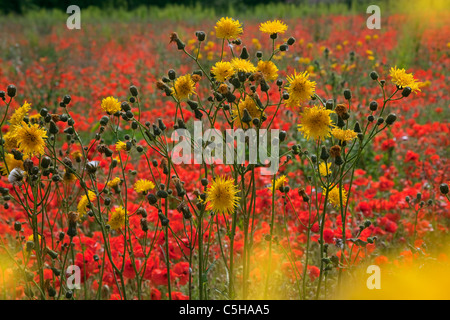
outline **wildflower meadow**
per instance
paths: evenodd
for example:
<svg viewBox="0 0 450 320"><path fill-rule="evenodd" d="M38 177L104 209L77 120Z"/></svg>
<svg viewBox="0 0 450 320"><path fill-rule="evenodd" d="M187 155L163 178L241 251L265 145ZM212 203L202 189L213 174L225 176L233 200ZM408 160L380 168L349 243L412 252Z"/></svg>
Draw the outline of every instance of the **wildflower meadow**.
<svg viewBox="0 0 450 320"><path fill-rule="evenodd" d="M32 9L0 14L0 300L317 300L340 299L449 299L450 265L449 229L450 225L450 125L449 121L450 13L445 1L397 2L379 1L380 16L365 12L370 3L364 5L287 3L262 4L238 10L231 5L221 11L204 5L125 8L79 7L79 17L62 6L54 9ZM371 19L379 19L379 28L371 26ZM80 18L78 27L68 27Z"/></svg>

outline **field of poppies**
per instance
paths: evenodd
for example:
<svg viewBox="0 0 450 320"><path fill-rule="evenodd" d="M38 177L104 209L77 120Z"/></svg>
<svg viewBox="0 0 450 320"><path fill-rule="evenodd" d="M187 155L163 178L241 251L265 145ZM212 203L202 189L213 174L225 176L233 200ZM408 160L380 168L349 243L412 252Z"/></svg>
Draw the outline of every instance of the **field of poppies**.
<svg viewBox="0 0 450 320"><path fill-rule="evenodd" d="M381 29L367 29L365 12L340 14L315 12L301 17L272 13L263 18L234 15L145 19L144 13L106 15L99 19L94 10L87 11L80 30L68 30L64 13L44 12L0 20L1 179L0 184L0 299L138 299L142 300L293 299L359 299L450 298L449 198L450 114L449 108L450 32L448 9L382 14ZM250 161L251 139L242 138L246 162L207 161L227 149L236 151L239 141L213 139L208 128L225 134L225 129L241 129L242 133L256 132L260 140L266 129L270 138L266 154L276 156L274 144L279 144L279 171L267 173L268 162L259 156L256 162ZM193 133L195 121L202 121L203 138L189 140L189 150L200 150L204 160L179 165L174 150L180 129Z"/></svg>

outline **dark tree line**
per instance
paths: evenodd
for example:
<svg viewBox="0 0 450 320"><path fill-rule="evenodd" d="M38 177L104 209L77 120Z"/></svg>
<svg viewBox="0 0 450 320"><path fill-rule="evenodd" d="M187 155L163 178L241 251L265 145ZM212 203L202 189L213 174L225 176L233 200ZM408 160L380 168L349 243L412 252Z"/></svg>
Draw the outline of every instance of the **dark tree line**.
<svg viewBox="0 0 450 320"><path fill-rule="evenodd" d="M209 7L214 7L217 11L225 10L232 5L235 9L244 10L259 4L278 3L285 3L306 4L313 5L319 3L341 3L346 4L350 7L353 2L363 2L366 0L277 0L213 0L0 0L0 13L14 13L21 14L27 11L44 8L45 9L59 9L63 11L70 5L77 5L81 8L86 8L90 6L101 8L120 8L130 10L143 6L154 6L163 7L169 4L177 4L189 6L198 5Z"/></svg>

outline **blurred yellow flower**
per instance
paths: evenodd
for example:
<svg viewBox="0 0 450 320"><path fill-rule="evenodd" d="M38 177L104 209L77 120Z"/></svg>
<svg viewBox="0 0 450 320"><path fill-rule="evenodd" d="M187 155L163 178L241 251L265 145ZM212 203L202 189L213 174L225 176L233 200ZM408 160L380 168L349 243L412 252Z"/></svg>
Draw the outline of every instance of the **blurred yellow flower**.
<svg viewBox="0 0 450 320"><path fill-rule="evenodd" d="M266 80L268 81L272 81L277 79L278 77L278 69L276 65L271 61L264 61L260 60L257 66L257 70L261 72Z"/></svg>
<svg viewBox="0 0 450 320"><path fill-rule="evenodd" d="M110 115L112 115L120 111L121 109L121 105L119 101L115 98L111 96L110 97L104 98L102 101L101 105L102 109Z"/></svg>
<svg viewBox="0 0 450 320"><path fill-rule="evenodd" d="M242 26L238 20L235 20L231 18L226 17L226 18L222 17L216 24L215 28L216 36L221 39L235 39L240 35L244 32L243 31Z"/></svg>
<svg viewBox="0 0 450 320"><path fill-rule="evenodd" d="M172 90L173 95L179 100L184 100L189 98L192 94L196 94L195 91L195 83L192 79L191 75L187 74L176 79L174 86Z"/></svg>
<svg viewBox="0 0 450 320"><path fill-rule="evenodd" d="M335 128L331 130L331 134L337 139L341 141L350 141L356 138L357 137L357 133L351 129L345 130L339 128Z"/></svg>
<svg viewBox="0 0 450 320"><path fill-rule="evenodd" d="M80 215L80 217L84 216L86 213L87 206L88 204L96 199L96 194L93 192L89 190L88 191L88 195L83 195L80 200L77 206L77 210Z"/></svg>
<svg viewBox="0 0 450 320"><path fill-rule="evenodd" d="M330 135L330 128L335 127L330 117L330 114L335 112L327 109L321 106L314 106L309 108L304 108L304 111L300 114L301 116L300 124L298 126L298 131L302 132L306 139L324 139Z"/></svg>
<svg viewBox="0 0 450 320"><path fill-rule="evenodd" d="M392 82L401 89L405 88L406 87L410 87L412 92L416 93L417 91L421 91L419 86L420 82L417 81L414 77L412 73L406 73L405 69L400 69L395 66L395 67L391 68L390 70L390 74Z"/></svg>
<svg viewBox="0 0 450 320"><path fill-rule="evenodd" d="M31 105L25 101L25 102L22 106L15 110L15 111L11 117L10 122L12 126L19 125L21 124L24 118L28 113L31 108Z"/></svg>
<svg viewBox="0 0 450 320"><path fill-rule="evenodd" d="M261 32L271 35L274 34L283 34L288 28L286 24L279 20L272 20L274 21L269 21L262 23L261 22L260 28L259 28Z"/></svg>
<svg viewBox="0 0 450 320"><path fill-rule="evenodd" d="M116 229L121 229L124 225L125 227L126 219L126 215L125 210L121 207L116 207L114 213L113 211L108 222L108 225L110 225L111 229L118 230Z"/></svg>
<svg viewBox="0 0 450 320"><path fill-rule="evenodd" d="M302 102L310 99L314 95L315 91L316 82L309 80L309 75L307 71L297 74L294 70L294 75L288 76L287 78L289 85L287 89L290 97L295 101Z"/></svg>
<svg viewBox="0 0 450 320"><path fill-rule="evenodd" d="M126 143L122 141L119 140L115 145L116 147L116 151L125 151L127 150Z"/></svg>
<svg viewBox="0 0 450 320"><path fill-rule="evenodd" d="M40 155L44 154L45 143L45 139L47 139L46 131L37 124L29 125L22 121L22 126L16 125L14 130L14 134L17 140L18 149L25 154L29 155L40 154Z"/></svg>
<svg viewBox="0 0 450 320"><path fill-rule="evenodd" d="M256 67L249 61L244 59L238 58L233 58L231 61L231 63L235 71L239 71L248 73L252 73L256 71Z"/></svg>
<svg viewBox="0 0 450 320"><path fill-rule="evenodd" d="M206 197L205 202L208 203L207 208L208 210L212 210L217 213L231 213L238 204L240 199L241 198L236 195L239 191L234 184L235 180L233 178L221 177L217 177L208 187L206 191Z"/></svg>
<svg viewBox="0 0 450 320"><path fill-rule="evenodd" d="M260 119L264 114L262 110L257 106L255 102L251 97L247 95L245 99L240 101L237 107L236 107L235 103L232 110L233 123L234 121L235 125L235 126L243 128L242 127L244 126L244 121L243 123L242 119L244 115L244 110L247 110L252 119L255 118Z"/></svg>
<svg viewBox="0 0 450 320"><path fill-rule="evenodd" d="M319 164L319 172L321 176L325 177L331 174L332 172L330 168L331 167L331 163L327 163L323 162Z"/></svg>
<svg viewBox="0 0 450 320"><path fill-rule="evenodd" d="M282 175L282 176L275 180L275 190L280 190L280 188L285 186L287 182L288 179L287 179L286 175ZM274 187L272 182L268 188L271 194Z"/></svg>
<svg viewBox="0 0 450 320"><path fill-rule="evenodd" d="M211 71L212 73L215 77L217 81L222 82L223 82L228 79L234 74L234 70L233 65L229 62L225 62L219 61L212 67Z"/></svg>
<svg viewBox="0 0 450 320"><path fill-rule="evenodd" d="M146 179L140 179L134 184L134 188L137 193L141 193L146 194L149 190L154 189L155 186L154 183Z"/></svg>
<svg viewBox="0 0 450 320"><path fill-rule="evenodd" d="M337 207L340 207L341 205L341 200L340 191L341 189L342 193L342 203L344 207L346 204L347 198L347 194L346 190L342 188L341 188L335 187L328 191L328 199L331 204Z"/></svg>

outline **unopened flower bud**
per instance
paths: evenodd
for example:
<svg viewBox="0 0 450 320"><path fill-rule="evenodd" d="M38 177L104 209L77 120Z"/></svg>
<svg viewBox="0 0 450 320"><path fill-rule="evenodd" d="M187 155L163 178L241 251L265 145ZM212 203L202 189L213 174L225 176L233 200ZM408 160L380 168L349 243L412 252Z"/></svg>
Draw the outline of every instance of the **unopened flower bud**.
<svg viewBox="0 0 450 320"><path fill-rule="evenodd" d="M350 100L352 96L351 93L352 92L348 89L345 89L344 92L344 97L346 100Z"/></svg>
<svg viewBox="0 0 450 320"><path fill-rule="evenodd" d="M8 85L7 90L7 95L12 98L15 97L17 90L17 88L15 86L11 84L12 85Z"/></svg>
<svg viewBox="0 0 450 320"><path fill-rule="evenodd" d="M440 186L440 192L445 195L449 193L449 187L446 183L442 183Z"/></svg>
<svg viewBox="0 0 450 320"><path fill-rule="evenodd" d="M391 115L390 113L386 119L386 123L387 125L391 125L396 121L397 117L395 114L391 113Z"/></svg>
<svg viewBox="0 0 450 320"><path fill-rule="evenodd" d="M325 161L329 158L329 152L328 154L327 150L325 146L322 146L320 158Z"/></svg>
<svg viewBox="0 0 450 320"><path fill-rule="evenodd" d="M249 58L249 54L247 48L244 46L242 49L240 56L241 59L247 59Z"/></svg>
<svg viewBox="0 0 450 320"><path fill-rule="evenodd" d="M286 51L288 51L289 47L287 44L282 44L281 46L280 44L279 50L283 52Z"/></svg>
<svg viewBox="0 0 450 320"><path fill-rule="evenodd" d="M136 86L132 85L131 85L129 89L131 94L132 94L133 98L134 97L138 96L138 91Z"/></svg>
<svg viewBox="0 0 450 320"><path fill-rule="evenodd" d="M370 76L372 80L377 80L379 76L378 76L377 72L373 71L370 73Z"/></svg>
<svg viewBox="0 0 450 320"><path fill-rule="evenodd" d="M411 93L411 88L409 87L405 87L402 92L402 96L404 97L408 97Z"/></svg>
<svg viewBox="0 0 450 320"><path fill-rule="evenodd" d="M201 42L205 40L206 36L206 33L202 31L197 31L195 34L198 40L199 41Z"/></svg>

